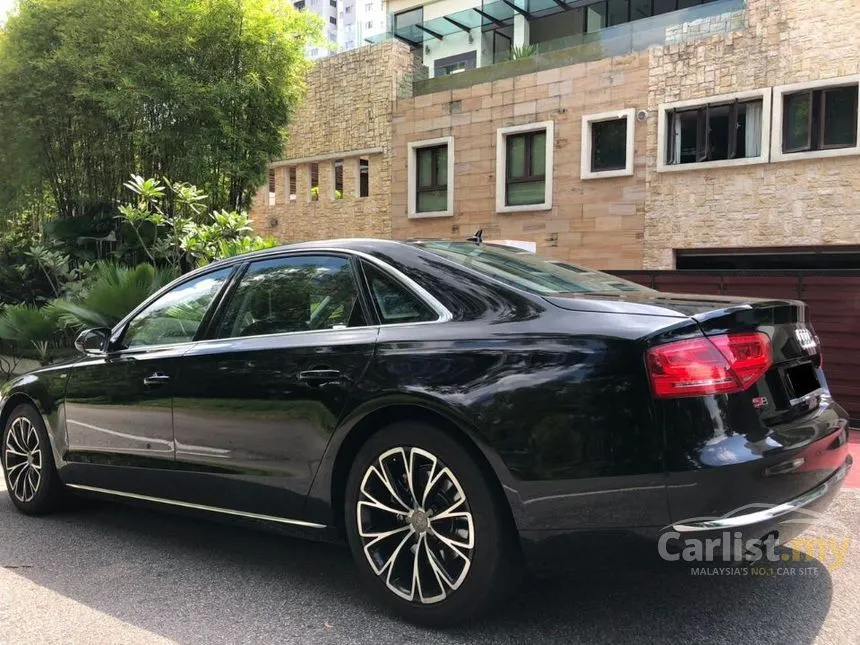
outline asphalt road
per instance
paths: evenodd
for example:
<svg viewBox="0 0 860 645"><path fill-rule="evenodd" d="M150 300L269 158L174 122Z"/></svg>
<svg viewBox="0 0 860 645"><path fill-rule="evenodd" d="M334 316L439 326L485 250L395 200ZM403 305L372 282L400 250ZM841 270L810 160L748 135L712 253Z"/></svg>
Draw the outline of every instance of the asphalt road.
<svg viewBox="0 0 860 645"><path fill-rule="evenodd" d="M85 644L356 643L485 643L500 644L587 643L810 643L858 645L860 632L860 489L843 491L828 513L855 535L844 566L830 569L816 562L817 574L750 577L697 577L680 568L608 569L527 581L520 594L502 610L476 624L444 632L432 632L404 625L382 613L361 589L346 549L294 540L271 534L113 504L97 504L46 518L27 518L16 513L2 488L0 492L0 643L17 645L62 643Z"/></svg>

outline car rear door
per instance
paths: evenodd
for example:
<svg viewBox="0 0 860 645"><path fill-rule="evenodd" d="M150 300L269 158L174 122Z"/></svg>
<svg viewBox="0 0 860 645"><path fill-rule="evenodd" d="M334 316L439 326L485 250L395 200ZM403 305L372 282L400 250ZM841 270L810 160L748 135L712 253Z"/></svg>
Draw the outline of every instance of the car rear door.
<svg viewBox="0 0 860 645"><path fill-rule="evenodd" d="M177 464L182 471L183 483L176 492L185 502L248 515L289 520L301 516L304 501L332 432L346 406L351 391L372 360L378 328L371 320L359 291L355 265L349 256L316 252L252 261L226 298L211 327L210 338L191 347L182 362L174 391L174 422Z"/></svg>

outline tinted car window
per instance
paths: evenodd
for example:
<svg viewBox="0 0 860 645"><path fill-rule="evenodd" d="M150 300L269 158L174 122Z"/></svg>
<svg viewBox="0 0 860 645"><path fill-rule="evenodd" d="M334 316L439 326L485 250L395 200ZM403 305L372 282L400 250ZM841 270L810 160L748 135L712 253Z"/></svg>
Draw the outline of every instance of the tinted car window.
<svg viewBox="0 0 860 645"><path fill-rule="evenodd" d="M234 268L230 267L204 275L179 285L153 302L128 323L121 344L126 348L132 348L189 342L195 337L206 312L215 297L231 273Z"/></svg>
<svg viewBox="0 0 860 645"><path fill-rule="evenodd" d="M369 263L363 263L365 273L372 297L380 317L382 324L389 324L419 322L436 320L439 316L434 311L414 294L392 277Z"/></svg>
<svg viewBox="0 0 860 645"><path fill-rule="evenodd" d="M608 292L631 291L648 292L650 289L611 275L566 263L543 259L534 254L512 251L502 247L462 242L429 241L416 243L419 247L513 286L542 295L583 292Z"/></svg>
<svg viewBox="0 0 860 645"><path fill-rule="evenodd" d="M294 256L251 263L228 304L218 330L218 338L239 337L366 325L359 302L351 265L347 259L333 256Z"/></svg>

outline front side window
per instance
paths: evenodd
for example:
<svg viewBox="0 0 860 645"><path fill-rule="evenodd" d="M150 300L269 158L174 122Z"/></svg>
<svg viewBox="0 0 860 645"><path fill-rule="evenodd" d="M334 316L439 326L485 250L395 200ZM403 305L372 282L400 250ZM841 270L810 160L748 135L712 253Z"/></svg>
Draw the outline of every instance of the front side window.
<svg viewBox="0 0 860 645"><path fill-rule="evenodd" d="M792 153L832 149L856 147L858 138L857 125L858 95L858 84L846 86L807 90L783 95L783 120L782 143L784 153Z"/></svg>
<svg viewBox="0 0 860 645"><path fill-rule="evenodd" d="M438 320L438 315L419 298L396 280L376 267L368 263L363 263L364 271L373 301L382 324L412 323Z"/></svg>
<svg viewBox="0 0 860 645"><path fill-rule="evenodd" d="M130 349L190 342L196 336L207 310L233 270L231 266L205 275L181 284L159 298L134 317L126 328L120 343L121 348Z"/></svg>
<svg viewBox="0 0 860 645"><path fill-rule="evenodd" d="M513 206L539 204L544 203L546 196L546 150L547 138L545 129L536 131L506 135L506 206Z"/></svg>
<svg viewBox="0 0 860 645"><path fill-rule="evenodd" d="M674 165L759 157L762 153L762 127L763 99L755 99L703 104L687 108L672 109L667 112L667 126L666 155L667 165Z"/></svg>
<svg viewBox="0 0 860 645"><path fill-rule="evenodd" d="M347 259L335 256L296 256L259 261L251 264L227 304L217 332L218 338L235 338L271 334L333 329L366 325L359 299L351 264Z"/></svg>
<svg viewBox="0 0 860 645"><path fill-rule="evenodd" d="M556 295L565 293L590 292L611 293L636 291L651 292L648 288L611 275L566 263L561 263L543 259L531 253L520 253L496 246L463 242L428 241L415 244L419 247L509 285L541 295Z"/></svg>

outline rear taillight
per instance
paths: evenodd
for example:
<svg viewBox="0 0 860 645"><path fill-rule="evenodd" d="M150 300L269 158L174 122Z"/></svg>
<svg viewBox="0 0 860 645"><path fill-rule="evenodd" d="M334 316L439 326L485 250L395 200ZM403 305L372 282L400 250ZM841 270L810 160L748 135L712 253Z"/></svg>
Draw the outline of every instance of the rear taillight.
<svg viewBox="0 0 860 645"><path fill-rule="evenodd" d="M650 348L646 354L646 363L654 395L658 398L672 398L733 393L745 390L758 380L772 365L772 349L769 337L762 332L726 334L672 342Z"/></svg>

